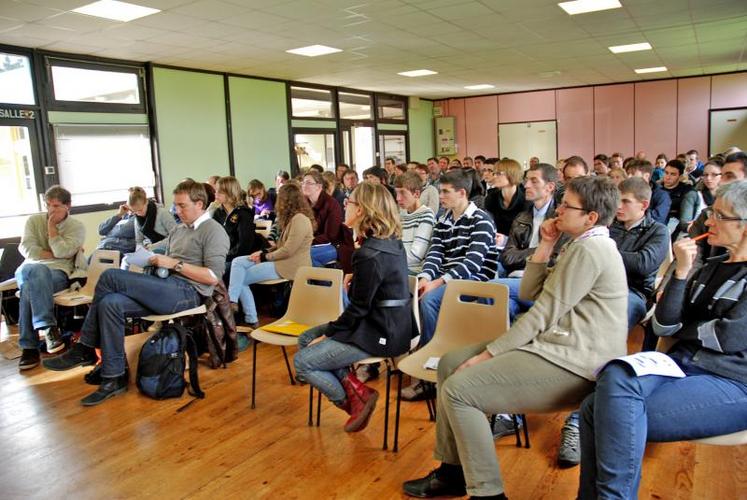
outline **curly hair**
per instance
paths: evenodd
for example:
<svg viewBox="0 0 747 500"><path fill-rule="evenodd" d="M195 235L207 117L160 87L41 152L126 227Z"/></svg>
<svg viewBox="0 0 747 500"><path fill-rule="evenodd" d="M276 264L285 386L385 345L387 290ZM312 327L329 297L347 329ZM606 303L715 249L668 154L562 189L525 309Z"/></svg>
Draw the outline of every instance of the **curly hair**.
<svg viewBox="0 0 747 500"><path fill-rule="evenodd" d="M314 214L307 200L303 194L299 185L294 182L290 182L281 186L278 191L276 206L277 222L281 230L285 229L296 214L301 213L308 217L312 223L312 227L316 229L316 222Z"/></svg>

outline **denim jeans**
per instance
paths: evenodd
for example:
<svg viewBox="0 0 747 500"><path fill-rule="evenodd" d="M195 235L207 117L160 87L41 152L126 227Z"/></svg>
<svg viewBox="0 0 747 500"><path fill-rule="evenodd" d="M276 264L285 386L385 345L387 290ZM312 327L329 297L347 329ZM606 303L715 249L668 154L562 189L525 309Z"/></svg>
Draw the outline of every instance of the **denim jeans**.
<svg viewBox="0 0 747 500"><path fill-rule="evenodd" d="M309 383L320 391L332 402L338 405L344 402L346 398L346 393L340 381L347 375L351 364L372 356L355 345L336 341L332 338L328 338L313 345L309 345L314 339L326 333L327 323L310 329L300 335L298 341L299 349L294 358L297 379Z"/></svg>
<svg viewBox="0 0 747 500"><path fill-rule="evenodd" d="M318 245L311 245L310 254L312 262L312 266L317 267L322 267L329 262L337 259L337 249L331 244L322 244Z"/></svg>
<svg viewBox="0 0 747 500"><path fill-rule="evenodd" d="M736 381L708 373L692 365L687 358L677 362L688 376L682 379L653 375L637 377L630 367L621 362L614 362L606 367L598 378L595 392L587 397L581 406L581 475L579 489L579 499L636 499L640 481L642 461L647 441L666 442L695 439L733 433L747 428L747 386Z"/></svg>
<svg viewBox="0 0 747 500"><path fill-rule="evenodd" d="M533 305L533 301L527 301L519 299L519 293L521 278L504 278L500 279L494 279L495 282L508 286L509 290L509 300L508 298L509 316L512 324L519 313L527 311Z"/></svg>
<svg viewBox="0 0 747 500"><path fill-rule="evenodd" d="M428 343L432 338L435 332L439 313L446 287L446 285L441 286L432 290L421 297L419 306L421 317L421 327L420 348Z"/></svg>
<svg viewBox="0 0 747 500"><path fill-rule="evenodd" d="M126 364L124 348L125 320L130 317L138 317L154 314L170 314L199 306L202 301L201 296L188 281L172 276L164 279L156 276L134 273L117 269L110 269L102 273L97 284L93 301L82 326L81 342L90 347L100 347L102 352L102 377L117 377L124 373Z"/></svg>
<svg viewBox="0 0 747 500"><path fill-rule="evenodd" d="M20 292L19 313L19 345L21 349L39 349L39 338L35 330L56 326L56 319L54 315L54 309L53 294L68 288L68 275L63 270L53 270L43 264L35 263L29 263L19 267L16 271L15 275Z"/></svg>
<svg viewBox="0 0 747 500"><path fill-rule="evenodd" d="M268 262L256 263L246 257L242 256L234 259L231 265L229 285L228 292L230 301L234 303L240 302L242 307L245 322L250 323L254 323L258 322L258 316L256 306L252 292L249 285L267 280L280 278L276 270L275 262Z"/></svg>
<svg viewBox="0 0 747 500"><path fill-rule="evenodd" d="M646 300L638 294L630 290L628 296L628 330L631 329L645 317L647 311L646 304Z"/></svg>

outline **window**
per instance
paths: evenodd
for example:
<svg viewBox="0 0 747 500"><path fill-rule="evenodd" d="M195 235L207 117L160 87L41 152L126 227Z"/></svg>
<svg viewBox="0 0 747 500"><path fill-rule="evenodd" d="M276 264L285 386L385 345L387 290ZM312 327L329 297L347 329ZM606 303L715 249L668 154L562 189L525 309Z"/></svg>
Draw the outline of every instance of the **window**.
<svg viewBox="0 0 747 500"><path fill-rule="evenodd" d="M50 106L55 109L101 111L115 111L144 112L144 70L139 67L111 65L52 59L48 57L49 78L51 83L52 99Z"/></svg>
<svg viewBox="0 0 747 500"><path fill-rule="evenodd" d="M392 133L385 133L387 134L380 133L379 138L379 146L382 162L387 158L394 158L396 164L406 163L407 157L407 144L406 146L407 137L404 133L400 134Z"/></svg>
<svg viewBox="0 0 747 500"><path fill-rule="evenodd" d="M332 92L329 90L299 87L291 87L291 98L292 116L298 118L311 118L315 119L322 118L335 118L333 103Z"/></svg>
<svg viewBox="0 0 747 500"><path fill-rule="evenodd" d="M31 66L29 58L24 56L0 52L0 102L10 104L31 105L35 104L33 84L31 73Z"/></svg>
<svg viewBox="0 0 747 500"><path fill-rule="evenodd" d="M403 97L391 96L378 96L377 101L377 109L378 119L382 121L405 121L406 117L406 113L407 99Z"/></svg>
<svg viewBox="0 0 747 500"><path fill-rule="evenodd" d="M370 95L351 93L346 92L338 92L340 118L354 120L372 120L372 100Z"/></svg>
<svg viewBox="0 0 747 500"><path fill-rule="evenodd" d="M115 203L127 199L128 187L139 186L145 189L149 196L153 196L155 181L151 153L148 126L140 124L134 125L93 125L59 124L54 126L54 135L60 184L65 186L72 194L73 206L80 206Z"/></svg>
<svg viewBox="0 0 747 500"><path fill-rule="evenodd" d="M299 168L304 169L309 167L314 164L320 165L326 170L335 171L335 137L333 133L315 132L310 132L306 133L294 133L294 149Z"/></svg>

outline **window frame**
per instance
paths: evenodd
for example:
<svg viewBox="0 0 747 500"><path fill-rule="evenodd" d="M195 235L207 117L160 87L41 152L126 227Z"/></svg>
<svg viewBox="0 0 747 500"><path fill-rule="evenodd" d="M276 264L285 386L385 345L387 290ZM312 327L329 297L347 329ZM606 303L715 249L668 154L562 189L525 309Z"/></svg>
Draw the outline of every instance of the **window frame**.
<svg viewBox="0 0 747 500"><path fill-rule="evenodd" d="M73 58L68 55L61 55L46 53L42 55L46 80L44 92L48 111L55 111L100 112L117 113L130 113L147 114L148 112L145 76L145 65L129 64L122 62L111 62L95 59ZM136 74L140 100L140 104L109 103L57 100L55 97L52 70L53 66L88 70L103 71L132 74Z"/></svg>
<svg viewBox="0 0 747 500"><path fill-rule="evenodd" d="M409 100L407 96L389 94L375 93L375 118L377 123L394 124L409 124ZM380 99L386 99L398 101L403 104L403 118L401 119L385 118L380 115Z"/></svg>
<svg viewBox="0 0 747 500"><path fill-rule="evenodd" d="M311 84L307 84L303 82L287 82L287 94L289 115L291 119L338 122L339 117L338 97L337 88ZM303 89L320 90L325 91L330 93L330 104L333 117L311 117L294 115L292 100L293 100L293 87Z"/></svg>

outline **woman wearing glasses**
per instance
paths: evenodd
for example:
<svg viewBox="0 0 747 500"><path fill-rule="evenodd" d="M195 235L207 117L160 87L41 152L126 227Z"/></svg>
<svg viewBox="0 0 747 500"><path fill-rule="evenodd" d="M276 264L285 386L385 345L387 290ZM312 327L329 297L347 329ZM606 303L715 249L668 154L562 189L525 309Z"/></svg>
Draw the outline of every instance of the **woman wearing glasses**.
<svg viewBox="0 0 747 500"><path fill-rule="evenodd" d="M301 187L304 194L312 208L315 216L316 225L311 253L312 266L320 267L338 258L337 247L343 243L344 236L342 227L343 215L341 205L326 192L327 183L323 178L322 174L311 168L302 178Z"/></svg>
<svg viewBox="0 0 747 500"><path fill-rule="evenodd" d="M583 403L581 425L581 479L579 493L581 499L611 498L628 499L636 498L641 474L641 464L647 441L664 442L696 439L732 433L747 429L747 272L747 180L719 187L707 224L709 244L726 248L728 254L711 259L688 280L697 251L696 242L686 237L673 244L677 263L674 274L657 305L653 322L654 332L661 337L671 337L678 340L668 353L687 376L682 378L651 375L636 377L630 367L618 361L607 365L598 377L596 389Z"/></svg>
<svg viewBox="0 0 747 500"><path fill-rule="evenodd" d="M581 402L593 388L594 370L614 358L626 354L628 288L622 259L607 229L615 215L621 197L617 188L607 177L582 176L571 180L566 186L563 201L556 209L556 218L545 220L541 227L541 241L528 262L521 283L521 298L534 301L534 305L503 334L491 342L474 345L448 353L439 361L435 458L441 461L441 466L423 478L404 482L404 493L418 497L459 496L467 493L473 497L505 498L503 486L490 425L484 414L521 413L550 413ZM553 267L548 269L548 263L562 232L572 239L564 248Z"/></svg>

